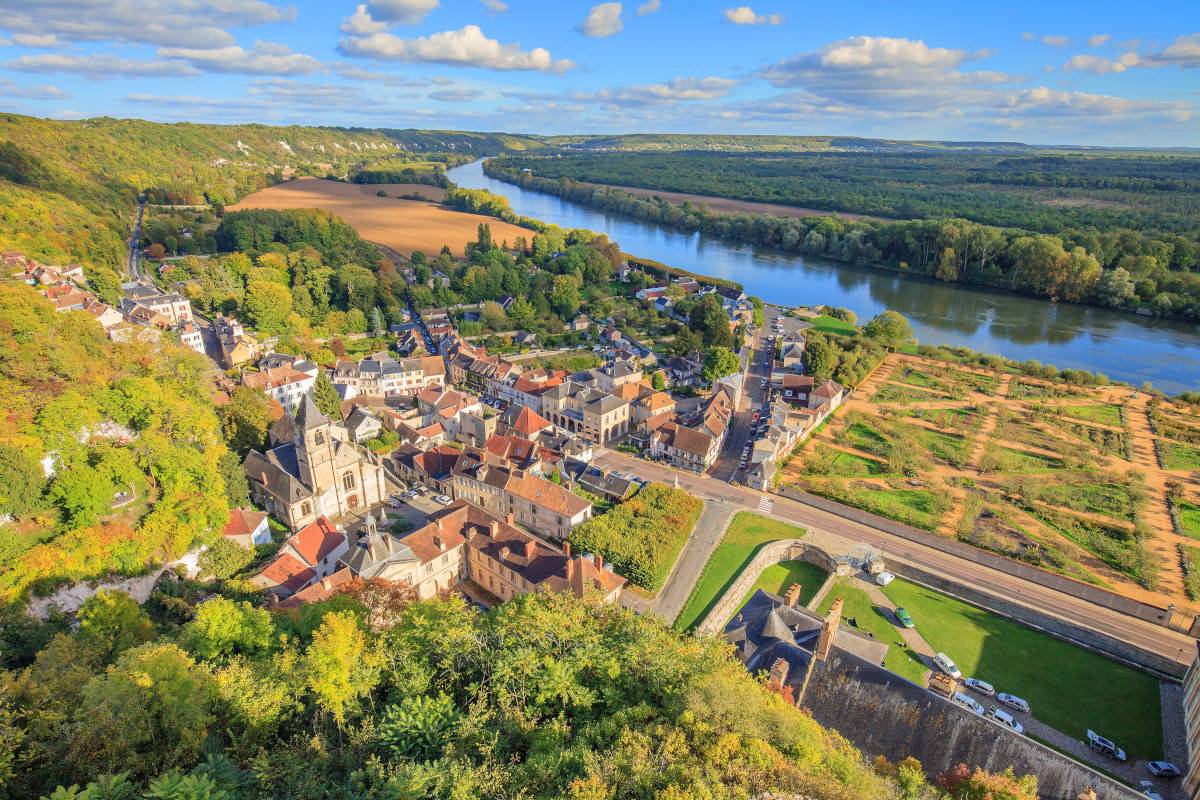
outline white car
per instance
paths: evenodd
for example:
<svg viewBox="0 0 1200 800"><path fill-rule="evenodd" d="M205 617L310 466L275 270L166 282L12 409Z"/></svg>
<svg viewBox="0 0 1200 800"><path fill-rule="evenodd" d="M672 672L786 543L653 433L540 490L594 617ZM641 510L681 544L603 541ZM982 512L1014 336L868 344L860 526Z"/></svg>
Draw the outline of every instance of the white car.
<svg viewBox="0 0 1200 800"><path fill-rule="evenodd" d="M875 577L875 581L879 586L884 587L891 583L896 578L892 573L884 571L879 573Z"/></svg>
<svg viewBox="0 0 1200 800"><path fill-rule="evenodd" d="M978 715L983 716L985 712L984 706L969 696L961 692L956 692L952 699L956 703L963 706Z"/></svg>
<svg viewBox="0 0 1200 800"><path fill-rule="evenodd" d="M454 501L449 496L443 495L438 495L433 498L433 501L441 505L446 506L452 503Z"/></svg>
<svg viewBox="0 0 1200 800"><path fill-rule="evenodd" d="M969 677L964 680L964 684L969 688L985 696L993 696L995 693L994 687L990 684L977 678Z"/></svg>
<svg viewBox="0 0 1200 800"><path fill-rule="evenodd" d="M999 702L1024 713L1030 713L1030 707L1027 701L1019 697L1003 692L996 695Z"/></svg>
<svg viewBox="0 0 1200 800"><path fill-rule="evenodd" d="M1011 714L994 706L987 710L986 715L989 718L1009 728L1018 734L1024 734L1023 726L1013 718Z"/></svg>
<svg viewBox="0 0 1200 800"><path fill-rule="evenodd" d="M939 652L935 656L933 660L938 669L955 679L962 679L962 673L950 657L944 653Z"/></svg>

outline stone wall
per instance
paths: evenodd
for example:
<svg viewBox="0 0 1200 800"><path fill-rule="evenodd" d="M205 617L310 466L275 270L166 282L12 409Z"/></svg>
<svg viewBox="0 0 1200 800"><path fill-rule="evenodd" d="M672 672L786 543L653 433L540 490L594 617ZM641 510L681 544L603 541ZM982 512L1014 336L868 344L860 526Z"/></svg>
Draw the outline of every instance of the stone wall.
<svg viewBox="0 0 1200 800"><path fill-rule="evenodd" d="M829 573L826 583L833 577L837 566L834 560L828 553L801 540L791 539L770 542L762 546L751 561L742 571L705 618L697 626L697 633L714 633L723 629L764 570L773 565L784 561L801 560L812 563Z"/></svg>
<svg viewBox="0 0 1200 800"><path fill-rule="evenodd" d="M1146 800L1141 794L1027 737L1018 735L897 676L888 681L886 673L836 649L828 661L817 664L804 704L818 723L841 733L870 759L882 755L895 762L909 756L917 758L931 777L962 763L997 773L1011 766L1017 774L1037 775L1039 796L1048 800L1074 800L1088 785L1094 788L1101 800Z"/></svg>

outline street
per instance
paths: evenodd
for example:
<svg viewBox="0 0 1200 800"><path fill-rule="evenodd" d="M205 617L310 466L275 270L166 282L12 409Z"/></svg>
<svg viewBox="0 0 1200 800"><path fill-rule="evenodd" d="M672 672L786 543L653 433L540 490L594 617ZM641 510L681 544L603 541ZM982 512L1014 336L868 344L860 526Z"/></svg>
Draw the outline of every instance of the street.
<svg viewBox="0 0 1200 800"><path fill-rule="evenodd" d="M772 352L765 339L770 327L770 320L764 320L764 324L751 336L747 337L746 345L749 355L749 365L746 371L742 400L732 420L720 453L707 474L718 480L727 482L739 476L739 464L743 448L752 441L753 414L755 409L761 408L767 391L761 387L762 380L770 375Z"/></svg>

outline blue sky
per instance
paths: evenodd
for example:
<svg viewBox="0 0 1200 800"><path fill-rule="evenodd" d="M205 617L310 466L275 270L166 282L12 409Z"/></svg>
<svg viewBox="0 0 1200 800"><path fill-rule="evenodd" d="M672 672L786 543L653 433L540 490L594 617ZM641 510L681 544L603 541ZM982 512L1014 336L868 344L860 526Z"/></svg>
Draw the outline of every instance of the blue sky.
<svg viewBox="0 0 1200 800"><path fill-rule="evenodd" d="M1195 0L1124 2L1058 0L954 3L887 0L848 2L653 0L601 4L526 0L384 0L356 3L255 0L0 0L0 109L61 119L104 115L158 120L471 129L537 133L700 132L858 135L889 138L968 139L1134 146L1200 146L1200 8Z"/></svg>

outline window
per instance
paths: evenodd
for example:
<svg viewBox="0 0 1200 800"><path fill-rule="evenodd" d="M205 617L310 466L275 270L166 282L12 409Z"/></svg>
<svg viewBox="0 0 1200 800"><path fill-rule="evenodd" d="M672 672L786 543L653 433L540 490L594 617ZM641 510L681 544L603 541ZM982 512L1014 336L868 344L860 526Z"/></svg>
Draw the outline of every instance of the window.
<svg viewBox="0 0 1200 800"><path fill-rule="evenodd" d="M433 568L433 565L434 564L430 563L425 565L425 571L427 574L432 572Z"/></svg>
<svg viewBox="0 0 1200 800"><path fill-rule="evenodd" d="M323 433L320 431L314 432L314 443L318 445L324 444L325 440Z"/></svg>
<svg viewBox="0 0 1200 800"><path fill-rule="evenodd" d="M301 503L301 514L304 516L311 514L312 507L309 502L306 501Z"/></svg>
<svg viewBox="0 0 1200 800"><path fill-rule="evenodd" d="M351 490L355 488L355 477L353 472L348 472L343 475L343 487L347 490Z"/></svg>

